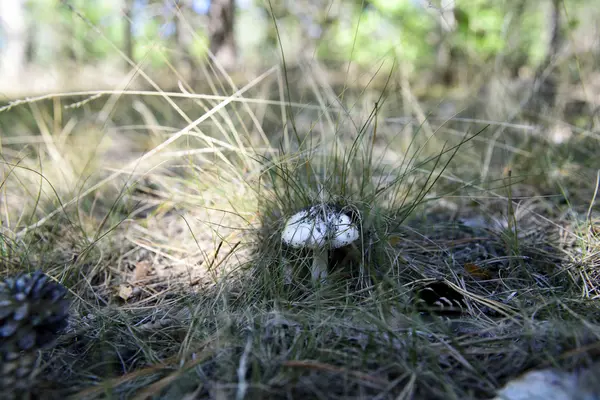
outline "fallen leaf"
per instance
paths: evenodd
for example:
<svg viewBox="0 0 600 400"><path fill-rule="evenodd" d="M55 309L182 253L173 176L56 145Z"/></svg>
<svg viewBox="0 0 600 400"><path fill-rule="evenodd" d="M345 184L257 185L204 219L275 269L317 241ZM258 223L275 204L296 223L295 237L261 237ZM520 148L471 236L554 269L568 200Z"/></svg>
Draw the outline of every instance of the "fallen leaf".
<svg viewBox="0 0 600 400"><path fill-rule="evenodd" d="M136 264L134 269L133 278L133 282L135 283L139 283L142 281L146 280L150 274L151 270L151 265L150 261L141 261L137 263Z"/></svg>
<svg viewBox="0 0 600 400"><path fill-rule="evenodd" d="M390 236L388 239L388 243L392 246L394 246L398 244L401 240L401 238L402 237L398 236L393 235L395 236Z"/></svg>
<svg viewBox="0 0 600 400"><path fill-rule="evenodd" d="M118 296L125 301L127 301L131 296L133 292L133 288L129 285L125 284L119 286L118 292Z"/></svg>
<svg viewBox="0 0 600 400"><path fill-rule="evenodd" d="M472 277L477 279L484 280L491 279L491 275L489 271L480 267L477 265L473 263L466 263L464 266L465 272Z"/></svg>

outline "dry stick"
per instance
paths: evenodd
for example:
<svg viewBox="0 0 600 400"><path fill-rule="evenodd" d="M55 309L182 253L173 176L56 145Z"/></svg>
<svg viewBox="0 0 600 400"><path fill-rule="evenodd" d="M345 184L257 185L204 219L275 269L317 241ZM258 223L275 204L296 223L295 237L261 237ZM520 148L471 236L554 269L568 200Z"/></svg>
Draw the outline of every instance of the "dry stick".
<svg viewBox="0 0 600 400"><path fill-rule="evenodd" d="M34 224L26 227L17 233L17 237L21 237L31 229L35 229L41 226L68 206L79 201L81 199L114 179L124 173L130 173L126 171L133 168L141 162L151 157L190 131L198 125L226 106L240 96L245 92L263 80L279 68L274 66L238 91L200 117L165 141L137 159L131 162L123 169L112 174L91 187L78 196L72 199L60 207L57 208Z"/></svg>

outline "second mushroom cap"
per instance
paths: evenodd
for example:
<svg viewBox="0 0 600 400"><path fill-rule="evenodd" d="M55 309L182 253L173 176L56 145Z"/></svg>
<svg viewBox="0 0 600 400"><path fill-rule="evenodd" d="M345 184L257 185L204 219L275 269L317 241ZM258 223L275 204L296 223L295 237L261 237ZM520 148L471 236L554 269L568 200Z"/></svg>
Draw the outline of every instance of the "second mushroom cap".
<svg viewBox="0 0 600 400"><path fill-rule="evenodd" d="M344 212L340 207L334 206L327 204L319 204L303 210L290 217L286 224L282 233L282 241L291 246L297 248L303 247L313 249L326 247L327 245L331 248L337 248L347 246L359 238L359 230L356 224L352 220L349 214Z"/></svg>

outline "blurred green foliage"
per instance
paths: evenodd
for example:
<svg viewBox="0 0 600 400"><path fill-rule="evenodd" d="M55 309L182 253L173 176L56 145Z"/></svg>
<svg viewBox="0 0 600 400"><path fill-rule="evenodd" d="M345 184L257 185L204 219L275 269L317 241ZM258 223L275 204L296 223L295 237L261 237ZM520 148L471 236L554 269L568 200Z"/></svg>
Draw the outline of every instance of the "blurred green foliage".
<svg viewBox="0 0 600 400"><path fill-rule="evenodd" d="M253 27L237 27L241 53L247 55L243 62L261 61L270 64L277 62L278 49L271 11L277 22L280 36L291 35L287 42L314 46L318 58L325 61L344 62L349 60L364 66L371 66L383 57L392 56L400 60L412 71L430 67L438 61L437 55L441 46L453 56L467 60L470 65L484 65L503 55L505 62L535 67L546 57L551 28L550 14L553 0L535 2L524 0L455 0L455 10L449 14L455 22L450 29L443 29L443 12L439 0L429 2L413 0L358 0L329 3L318 0L304 0L299 7L293 0L272 1L272 7L261 0L256 0L248 7L238 9L239 20ZM86 0L69 0L69 8L57 0L37 0L28 2L28 12L36 27L40 26L46 31L53 30L56 40L61 39L61 52L39 43L34 50L33 62L44 64L52 60L58 64L65 55L83 62L92 63L113 58L120 59L114 47L124 49L127 25L123 12L123 5L127 0L92 1ZM152 67L161 68L174 59L174 52L186 52L196 59L205 58L208 39L206 28L207 17L188 8L186 16L187 22L194 30L193 40L188 40L183 49L177 41L173 26L176 18L173 6L159 0L135 0L133 19L134 58L138 61L149 60ZM600 17L599 7L595 7L595 0L564 0L561 4L565 18L562 30L579 29L581 14ZM321 33L313 37L305 33L309 30L299 28L307 25L318 26ZM299 11L307 4L315 6L317 13ZM262 40L250 40L253 31Z"/></svg>
<svg viewBox="0 0 600 400"><path fill-rule="evenodd" d="M461 54L472 63L485 63L504 52L512 53L517 52L532 66L536 65L545 57L547 46L549 25L548 18L550 1L544 2L532 2L512 0L457 0L453 16L456 22L452 30L448 31L441 30L442 10L433 5L428 8L416 1L406 0L372 0L365 8L363 1L355 7L352 21L337 20L330 33L320 45L320 56L346 61L351 54L352 60L360 64L369 64L390 52L396 55L415 69L426 67L435 60L436 49L443 43L449 45L454 54Z"/></svg>
<svg viewBox="0 0 600 400"><path fill-rule="evenodd" d="M476 59L486 60L503 50L506 44L503 29L504 22L507 16L506 7L500 2L491 3L485 0L471 0L470 2L462 1L457 4L456 14L457 29L452 38L453 45L458 48L463 50Z"/></svg>
<svg viewBox="0 0 600 400"><path fill-rule="evenodd" d="M370 64L388 54L397 55L410 65L429 61L432 55L431 46L429 42L430 33L435 29L436 21L416 6L409 0L376 0L366 7L355 7L351 20L338 19L323 42L319 44L319 55L323 58L328 58L342 61L350 59L360 64Z"/></svg>

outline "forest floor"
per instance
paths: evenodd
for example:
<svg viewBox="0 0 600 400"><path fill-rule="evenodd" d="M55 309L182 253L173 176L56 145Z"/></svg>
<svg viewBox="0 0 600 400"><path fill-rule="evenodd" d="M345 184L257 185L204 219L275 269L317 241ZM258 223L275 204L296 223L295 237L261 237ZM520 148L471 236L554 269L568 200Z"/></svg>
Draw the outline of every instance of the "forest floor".
<svg viewBox="0 0 600 400"><path fill-rule="evenodd" d="M54 348L43 353L38 391L48 397L97 398L323 398L429 398L446 399L491 398L505 383L532 369L556 367L569 371L593 365L600 351L600 217L597 206L600 142L597 131L562 121L539 125L520 117L508 121L481 117L480 108L426 114L414 98L347 92L341 108L332 87L321 84L295 97L305 99L295 104L282 99L281 71L274 67L242 88L227 88L225 96L143 92L30 99L3 110L0 200L3 276L40 268L67 287L73 302L69 327ZM280 237L286 218L304 207L321 202L335 202L358 212L362 235L349 262L331 273L327 283L317 285L301 277L311 254L289 258ZM286 267L294 272L292 283L284 279ZM400 118L397 110L408 110L412 116Z"/></svg>

